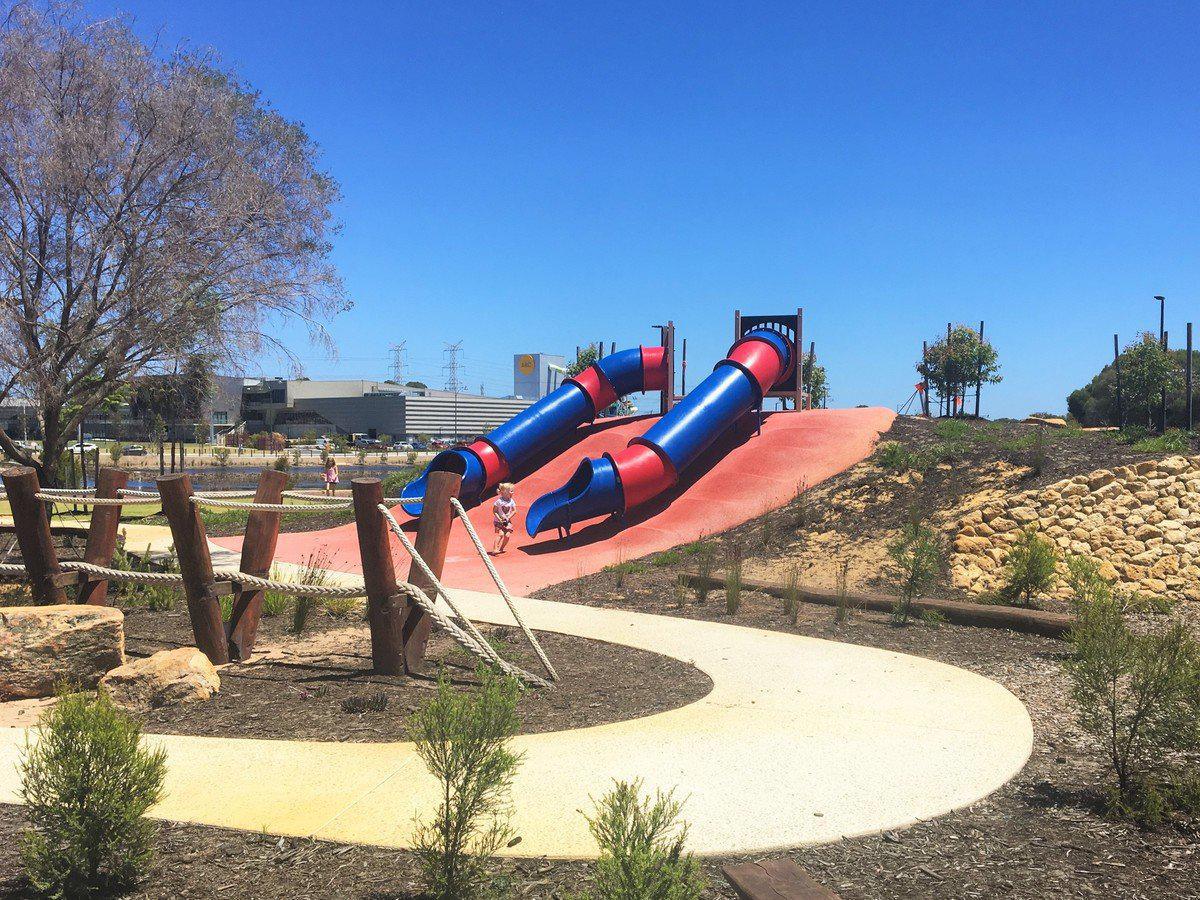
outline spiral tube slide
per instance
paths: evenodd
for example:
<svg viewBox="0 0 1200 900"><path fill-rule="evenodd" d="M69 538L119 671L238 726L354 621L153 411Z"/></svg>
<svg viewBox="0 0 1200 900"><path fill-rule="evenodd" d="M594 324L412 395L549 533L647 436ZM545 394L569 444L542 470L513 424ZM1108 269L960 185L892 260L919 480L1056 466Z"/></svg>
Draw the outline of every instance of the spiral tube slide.
<svg viewBox="0 0 1200 900"><path fill-rule="evenodd" d="M474 502L485 492L525 466L540 451L567 436L580 426L594 420L599 413L621 397L637 392L665 390L668 366L665 348L643 346L617 352L601 359L484 437L465 447L458 447L438 453L419 477L403 488L401 505L406 513L419 517L429 472L450 470L463 477L459 495L464 503Z"/></svg>
<svg viewBox="0 0 1200 900"><path fill-rule="evenodd" d="M676 484L681 473L743 415L757 407L766 393L790 373L795 355L790 341L776 331L757 328L738 340L706 379L640 437L633 438L624 450L595 459L584 459L566 485L537 499L530 507L525 524L531 537L547 529L564 527L606 514L627 512Z"/></svg>

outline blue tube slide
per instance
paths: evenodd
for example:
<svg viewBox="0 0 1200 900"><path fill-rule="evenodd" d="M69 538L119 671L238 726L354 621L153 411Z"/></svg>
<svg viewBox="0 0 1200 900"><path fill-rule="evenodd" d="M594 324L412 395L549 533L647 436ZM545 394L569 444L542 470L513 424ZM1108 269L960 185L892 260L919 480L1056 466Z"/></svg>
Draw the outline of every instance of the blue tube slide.
<svg viewBox="0 0 1200 900"><path fill-rule="evenodd" d="M680 475L731 426L761 403L762 395L787 374L794 355L790 340L769 329L755 329L736 343L708 377L639 438L634 438L624 450L596 459L584 459L566 485L535 500L525 520L530 537L552 528L564 528L580 521L607 514L624 512L645 502L672 486Z"/></svg>
<svg viewBox="0 0 1200 900"><path fill-rule="evenodd" d="M436 471L452 471L463 476L459 495L465 503L474 502L487 490L522 468L540 452L592 420L618 398L635 392L658 389L665 378L665 354L661 347L643 347L623 350L603 358L487 435L468 446L458 447L438 453L419 477L403 488L401 506L407 514L419 516L429 473Z"/></svg>

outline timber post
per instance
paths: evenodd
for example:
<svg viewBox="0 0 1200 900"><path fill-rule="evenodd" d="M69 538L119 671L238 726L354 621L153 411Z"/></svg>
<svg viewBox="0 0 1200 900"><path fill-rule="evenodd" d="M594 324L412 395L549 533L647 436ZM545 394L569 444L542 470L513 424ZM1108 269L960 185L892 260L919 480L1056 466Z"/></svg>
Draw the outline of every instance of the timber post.
<svg viewBox="0 0 1200 900"><path fill-rule="evenodd" d="M454 514L449 500L458 496L461 484L461 475L451 472L432 472L427 479L415 547L433 574L440 579L443 570ZM419 671L423 664L432 621L424 611L415 606L410 609L404 625L404 653L406 669L411 673ZM436 601L436 591L414 560L410 568L408 581L421 590L432 600Z"/></svg>
<svg viewBox="0 0 1200 900"><path fill-rule="evenodd" d="M30 582L34 602L38 604L64 604L68 602L63 588L57 578L62 572L52 538L46 505L35 496L40 490L36 469L20 466L4 470L2 476L14 522L17 539Z"/></svg>
<svg viewBox="0 0 1200 900"><path fill-rule="evenodd" d="M250 510L242 548L239 571L263 578L269 577L278 540L281 512L272 510ZM235 595L229 623L227 629L230 658L247 660L252 653L261 616L264 590L244 584ZM286 473L265 468L260 475L253 503L277 505L282 503L288 477Z"/></svg>
<svg viewBox="0 0 1200 900"><path fill-rule="evenodd" d="M367 614L370 631L373 667L376 673L388 675L405 675L403 636L406 615L412 612L398 595L398 587L389 539L387 523L377 507L383 500L382 482L376 478L355 478L350 482L367 602Z"/></svg>
<svg viewBox="0 0 1200 900"><path fill-rule="evenodd" d="M169 523L183 581L186 599L197 647L215 664L229 663L229 655L219 599L215 587L210 551L200 509L192 500L193 491L190 477L185 473L160 476L157 483L164 513Z"/></svg>
<svg viewBox="0 0 1200 900"><path fill-rule="evenodd" d="M117 505L97 504L92 507L89 529L83 558L84 562L101 567L110 567L115 552L122 507ZM110 606L108 598L109 580L82 574L76 602L93 605ZM99 499L116 499L128 481L128 473L120 469L104 468L97 473L95 497Z"/></svg>

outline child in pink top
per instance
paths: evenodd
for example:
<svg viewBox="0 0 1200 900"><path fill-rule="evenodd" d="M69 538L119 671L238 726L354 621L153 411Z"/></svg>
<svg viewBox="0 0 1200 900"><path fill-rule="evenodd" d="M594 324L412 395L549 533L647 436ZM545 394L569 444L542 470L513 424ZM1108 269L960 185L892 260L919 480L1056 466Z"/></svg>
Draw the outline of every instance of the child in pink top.
<svg viewBox="0 0 1200 900"><path fill-rule="evenodd" d="M494 527L496 536L493 551L494 555L504 553L513 532L513 518L517 508L514 498L515 487L511 482L498 484L498 495L493 505L493 511Z"/></svg>

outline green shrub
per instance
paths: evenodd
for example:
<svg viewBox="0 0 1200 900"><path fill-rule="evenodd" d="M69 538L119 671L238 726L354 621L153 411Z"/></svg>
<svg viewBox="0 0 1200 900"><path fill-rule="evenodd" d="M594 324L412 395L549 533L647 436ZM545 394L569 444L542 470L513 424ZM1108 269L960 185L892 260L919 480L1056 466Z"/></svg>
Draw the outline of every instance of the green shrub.
<svg viewBox="0 0 1200 900"><path fill-rule="evenodd" d="M905 472L916 467L916 458L914 454L897 441L886 441L880 443L876 450L877 463L886 470L896 472Z"/></svg>
<svg viewBox="0 0 1200 900"><path fill-rule="evenodd" d="M840 624L845 622L849 619L850 611L848 596L848 575L849 561L842 561L839 566L836 579L836 596L835 621Z"/></svg>
<svg viewBox="0 0 1200 900"><path fill-rule="evenodd" d="M944 566L945 553L940 534L932 528L917 521L913 521L906 524L898 538L889 545L888 554L898 574L900 595L892 612L892 624L903 625L907 623L913 601L919 598L932 585Z"/></svg>
<svg viewBox="0 0 1200 900"><path fill-rule="evenodd" d="M949 621L945 615L936 609L926 609L921 612L920 618L923 623L936 627L946 624Z"/></svg>
<svg viewBox="0 0 1200 900"><path fill-rule="evenodd" d="M112 582L109 587L126 607L144 607L152 611L172 611L177 603L179 587L163 584L127 582ZM132 572L155 572L178 573L178 565L174 555L164 555L158 560L153 560L149 546L141 556L127 551L121 546L114 551L112 568Z"/></svg>
<svg viewBox="0 0 1200 900"><path fill-rule="evenodd" d="M674 799L674 792L656 791L653 797L642 797L642 781L615 781L613 790L594 803L594 815L586 818L600 851L595 867L595 882L592 890L584 895L593 900L696 900L702 896L706 883L696 859L684 851L688 830L687 824L680 821L682 804Z"/></svg>
<svg viewBox="0 0 1200 900"><path fill-rule="evenodd" d="M400 496L404 488L420 474L420 469L409 467L389 474L382 480L382 489L385 497L396 497Z"/></svg>
<svg viewBox="0 0 1200 900"><path fill-rule="evenodd" d="M696 554L697 579L695 583L696 598L698 603L705 603L710 589L710 580L714 567L716 554L713 545L704 542Z"/></svg>
<svg viewBox="0 0 1200 900"><path fill-rule="evenodd" d="M491 894L489 859L515 837L509 822L508 794L521 757L510 750L508 744L518 727L517 706L521 690L518 682L482 666L476 671L480 684L476 694L458 693L445 676L439 677L436 693L417 710L410 724L410 736L427 768L441 782L441 802L431 821L418 824L414 844L429 892L439 900L471 900Z"/></svg>
<svg viewBox="0 0 1200 900"><path fill-rule="evenodd" d="M292 603L292 598L288 595L278 591L266 590L263 595L261 611L263 616L270 617L274 617L282 615L288 611Z"/></svg>
<svg viewBox="0 0 1200 900"><path fill-rule="evenodd" d="M614 586L618 589L623 589L625 585L627 576L634 574L638 574L646 571L646 564L639 561L621 561L606 568L614 575Z"/></svg>
<svg viewBox="0 0 1200 900"><path fill-rule="evenodd" d="M1070 677L1080 723L1102 749L1116 781L1105 795L1110 811L1152 825L1160 823L1174 807L1200 814L1200 795L1196 773L1182 770L1179 755L1200 748L1200 644L1183 623L1175 620L1159 626L1131 627L1130 620L1151 605L1139 596L1120 591L1103 581L1085 564L1076 564L1069 580L1080 587L1073 599L1075 618L1070 634L1074 653L1063 665Z"/></svg>
<svg viewBox="0 0 1200 900"><path fill-rule="evenodd" d="M724 585L726 604L726 613L731 616L736 615L740 608L742 600L741 595L743 584L743 553L740 546L731 545L728 551Z"/></svg>
<svg viewBox="0 0 1200 900"><path fill-rule="evenodd" d="M790 621L794 622L799 611L800 597L800 581L798 569L794 566L788 570L784 588L784 611Z"/></svg>
<svg viewBox="0 0 1200 900"><path fill-rule="evenodd" d="M1035 526L1023 529L1007 555L1000 594L1005 600L1030 607L1035 596L1051 589L1056 583L1057 552L1053 543L1040 535Z"/></svg>
<svg viewBox="0 0 1200 900"><path fill-rule="evenodd" d="M934 427L935 432L942 440L954 442L960 441L970 437L973 430L971 425L965 421L957 419L942 419L937 421Z"/></svg>
<svg viewBox="0 0 1200 900"><path fill-rule="evenodd" d="M286 454L280 454L273 462L272 466L274 470L285 473L289 471L291 467L291 462L289 458Z"/></svg>
<svg viewBox="0 0 1200 900"><path fill-rule="evenodd" d="M212 454L215 465L222 468L227 466L231 455L231 449L227 446L217 446L212 449Z"/></svg>
<svg viewBox="0 0 1200 900"><path fill-rule="evenodd" d="M144 815L161 798L165 769L165 751L139 748L140 725L103 696L75 694L62 697L36 728L37 741L26 744L20 763L22 785L20 794L30 826L22 837L21 852L29 882L39 893L64 898L111 896L128 890L150 869L158 827Z"/></svg>
<svg viewBox="0 0 1200 900"><path fill-rule="evenodd" d="M1141 438L1132 444L1131 449L1136 452L1147 453L1180 453L1189 452L1191 447L1190 435L1185 431L1177 428L1173 428L1158 436Z"/></svg>

